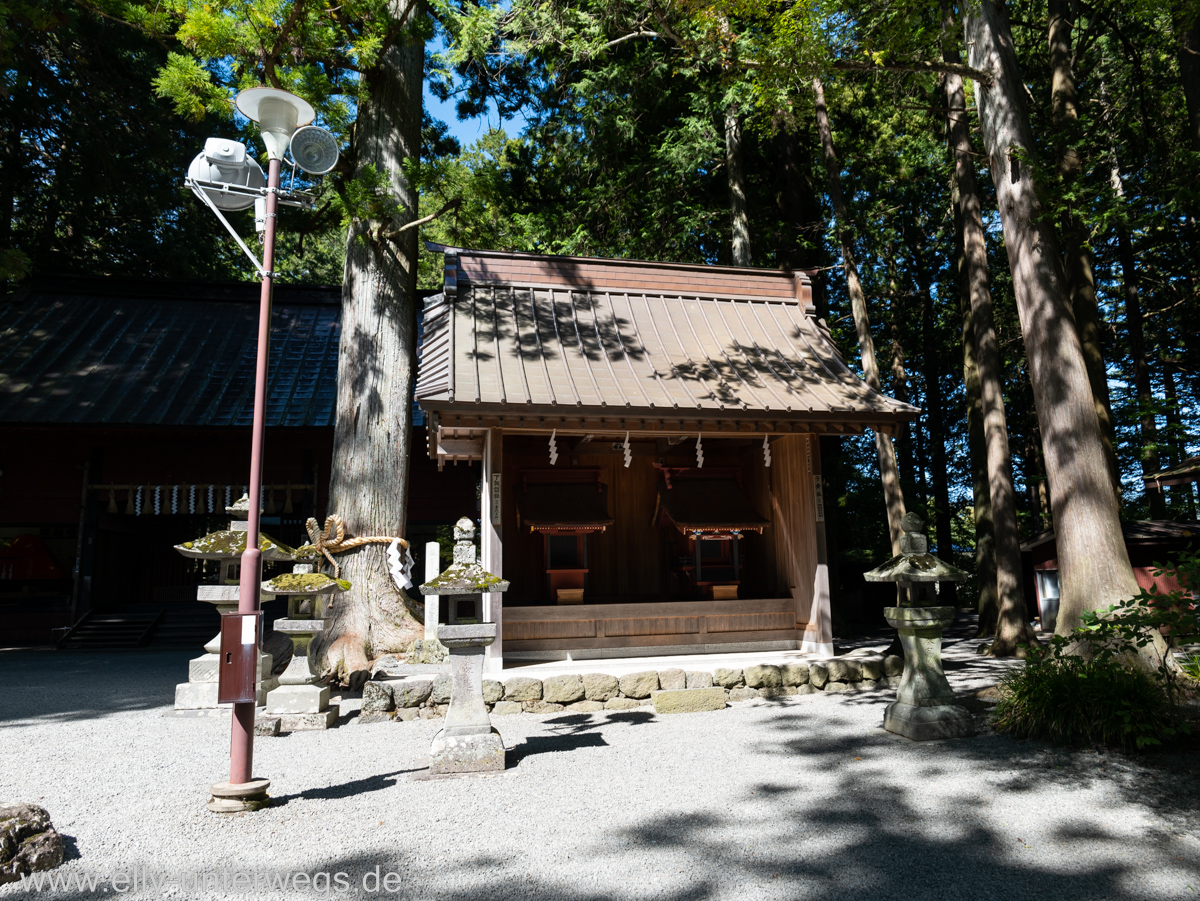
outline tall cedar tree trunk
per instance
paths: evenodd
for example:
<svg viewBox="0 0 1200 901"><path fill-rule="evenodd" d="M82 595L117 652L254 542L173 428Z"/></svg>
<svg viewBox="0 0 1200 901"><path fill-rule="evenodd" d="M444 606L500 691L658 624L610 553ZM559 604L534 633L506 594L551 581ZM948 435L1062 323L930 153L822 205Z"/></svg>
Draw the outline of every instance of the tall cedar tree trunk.
<svg viewBox="0 0 1200 901"><path fill-rule="evenodd" d="M385 221L354 221L348 232L344 274L337 400L329 510L343 517L352 535L404 535L410 440L410 404L415 354L415 308L417 264L417 229L410 229L390 238L385 233L417 217L417 196L401 170L406 160L418 157L422 116L423 42L397 24L389 47L381 55L375 68L365 73L370 98L360 106L352 137L358 176L372 168L383 177L396 205ZM370 545L340 556L341 575L354 585L334 606L316 651L327 667L350 685L364 679L372 657L399 650L423 634L423 627L390 577L383 545ZM404 23L410 0L395 0L390 9L393 22Z"/></svg>
<svg viewBox="0 0 1200 901"><path fill-rule="evenodd" d="M821 81L814 79L816 117L828 178L830 199L833 207L843 259L843 267L848 286L865 379L869 386L877 391L882 391L865 298L853 252L853 238L849 215L843 196L839 169ZM875 431L875 438L888 519L889 532L893 555L899 554L900 522L904 514L904 502L894 448L890 437L881 431Z"/></svg>
<svg viewBox="0 0 1200 901"><path fill-rule="evenodd" d="M1035 149L1010 27L998 0L981 0L980 5L968 7L963 28L972 66L993 75L992 85L976 84L982 133L996 190L1043 444L1056 536L1062 594L1057 629L1062 635L1074 630L1085 610L1102 609L1139 593L1124 541L1082 350L1062 276L1056 238L1046 218L1026 161Z"/></svg>
<svg viewBox="0 0 1200 901"><path fill-rule="evenodd" d="M936 539L937 555L949 563L954 563L952 536L952 516L949 491L948 455L946 451L945 402L942 390L939 357L936 347L935 319L929 270L918 245L918 240L912 229L905 229L911 260L915 263L913 275L921 305L922 349L922 375L926 386L925 411L928 428L934 523L933 533ZM939 585L939 599L946 605L957 606L958 593L956 584L951 582Z"/></svg>
<svg viewBox="0 0 1200 901"><path fill-rule="evenodd" d="M751 266L751 255L743 142L742 125L738 104L732 104L725 112L726 165L730 200L732 241L731 245L733 266Z"/></svg>
<svg viewBox="0 0 1200 901"><path fill-rule="evenodd" d="M1003 390L1003 377L989 278L986 241L962 78L950 73L942 81L948 110L947 139L954 161L955 220L960 230L960 284L970 311L970 328L974 344L971 355L978 369L980 407L987 486L989 522L984 525L994 543L994 559L987 568L989 577L994 574L995 583L986 599L981 583L980 632L995 636L990 652L995 655L1013 655L1020 643L1036 639L1028 624L1028 614L1023 588L1016 500ZM949 62L961 62L957 50L944 53Z"/></svg>
<svg viewBox="0 0 1200 901"><path fill-rule="evenodd" d="M1089 379L1114 492L1119 502L1121 495L1120 476L1114 448L1115 434L1105 362L1103 356L1093 257L1088 241L1088 228L1073 207L1068 204L1060 219L1064 274ZM1083 165L1075 143L1079 137L1077 87L1071 64L1073 19L1072 0L1048 0L1048 44L1052 83L1051 90L1052 121L1054 122L1058 171L1064 188L1069 190L1082 175Z"/></svg>
<svg viewBox="0 0 1200 901"><path fill-rule="evenodd" d="M1186 135L1192 152L1200 152L1200 15L1194 15L1189 19L1181 19L1176 22L1178 51L1177 55L1182 85L1184 93L1188 122Z"/></svg>
<svg viewBox="0 0 1200 901"><path fill-rule="evenodd" d="M978 621L976 637L989 637L995 635L999 605L998 601L994 526L990 496L987 447L984 434L981 389L975 346L974 325L966 276L965 258L962 245L962 228L958 224L960 203L955 192L954 200L956 227L957 273L960 284L962 322L963 362L967 423L972 478L976 571L979 594L977 607Z"/></svg>
<svg viewBox="0 0 1200 901"><path fill-rule="evenodd" d="M1134 372L1134 384L1137 397L1141 444L1139 458L1142 474L1147 475L1161 469L1158 438L1151 378L1145 341L1136 262L1128 229L1124 222L1117 225L1118 253L1121 265L1125 320ZM1147 487L1146 492L1150 517L1154 519L1166 519L1166 502L1161 491Z"/></svg>

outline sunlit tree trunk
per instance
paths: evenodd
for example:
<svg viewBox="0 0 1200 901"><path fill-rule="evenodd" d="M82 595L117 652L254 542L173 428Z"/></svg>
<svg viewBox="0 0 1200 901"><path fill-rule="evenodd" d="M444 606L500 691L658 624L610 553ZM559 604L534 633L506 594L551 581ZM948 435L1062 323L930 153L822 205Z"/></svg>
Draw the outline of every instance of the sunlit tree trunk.
<svg viewBox="0 0 1200 901"><path fill-rule="evenodd" d="M1114 449L1115 437L1106 367L1103 356L1093 257L1088 241L1088 229L1076 210L1068 204L1060 219L1064 274L1099 422L1105 455L1115 495L1120 498L1120 478ZM1065 188L1070 189L1082 174L1083 162L1075 144L1078 140L1078 100L1075 76L1071 65L1073 18L1072 0L1048 0L1048 42L1052 84L1051 96L1052 118L1056 134L1058 171Z"/></svg>
<svg viewBox="0 0 1200 901"><path fill-rule="evenodd" d="M836 220L843 261L843 269L847 280L865 380L876 391L882 391L865 297L853 251L853 232L843 194L839 169L821 81L817 78L813 82L818 130L822 145L829 186L829 193ZM894 448L890 437L878 430L875 435L893 554L899 554L900 522L904 514L904 502Z"/></svg>
<svg viewBox="0 0 1200 901"><path fill-rule="evenodd" d="M1028 161L1035 149L1010 27L998 0L983 0L965 11L965 41L972 66L992 75L992 84L976 84L981 127L997 197L1043 443L1056 535L1062 594L1057 629L1069 634L1085 610L1100 609L1139 593L1125 545L1082 350L1062 276L1056 237L1044 214Z"/></svg>
<svg viewBox="0 0 1200 901"><path fill-rule="evenodd" d="M391 198L375 219L354 221L347 236L338 373L337 417L334 439L329 511L343 516L351 534L403 536L409 462L410 410L415 344L417 230L395 231L416 217L417 196L403 173L404 163L419 156L424 50L422 39L398 24L406 21L409 0L396 0L389 10L398 27L374 68L364 73L369 98L359 106L352 147L358 178L381 178ZM407 596L391 581L383 545L370 545L340 556L341 575L354 585L335 605L316 649L328 668L351 685L365 679L371 658L400 650L424 632Z"/></svg>
<svg viewBox="0 0 1200 901"><path fill-rule="evenodd" d="M963 337L970 330L973 347L963 353L978 367L979 405L986 469L988 503L983 526L985 540L995 556L981 573L980 633L996 636L990 651L996 655L1012 655L1019 644L1033 639L1023 588L1014 484L1003 390L1003 378L989 277L986 242L962 77L948 73L942 81L948 111L947 140L952 155L956 222L960 230L960 284L971 313ZM950 62L960 62L957 50L947 50L945 55ZM983 587L984 576L994 577L994 586Z"/></svg>
<svg viewBox="0 0 1200 901"><path fill-rule="evenodd" d="M730 200L732 261L734 266L751 266L750 234L748 214L742 126L739 105L733 104L725 110L726 165Z"/></svg>

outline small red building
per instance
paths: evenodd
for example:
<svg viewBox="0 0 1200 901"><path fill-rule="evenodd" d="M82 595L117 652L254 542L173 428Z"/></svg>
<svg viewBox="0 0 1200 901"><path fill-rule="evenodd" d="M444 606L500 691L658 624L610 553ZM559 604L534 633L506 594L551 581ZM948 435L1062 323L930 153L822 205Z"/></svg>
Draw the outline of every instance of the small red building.
<svg viewBox="0 0 1200 901"><path fill-rule="evenodd" d="M1181 551L1191 547L1200 548L1200 522L1157 521L1122 522L1122 532L1138 586L1148 590L1153 586L1162 593L1178 590L1181 586L1171 574L1155 575L1161 564L1171 565ZM1052 631L1057 612L1060 593L1056 540L1054 530L1050 528L1021 546L1027 598L1036 599L1036 608L1031 604L1030 614L1040 616L1044 629Z"/></svg>

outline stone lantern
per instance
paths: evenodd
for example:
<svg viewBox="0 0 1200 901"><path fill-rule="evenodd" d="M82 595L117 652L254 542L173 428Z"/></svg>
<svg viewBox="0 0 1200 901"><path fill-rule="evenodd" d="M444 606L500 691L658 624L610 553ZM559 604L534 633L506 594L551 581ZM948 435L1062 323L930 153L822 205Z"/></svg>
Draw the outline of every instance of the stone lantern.
<svg viewBox="0 0 1200 901"><path fill-rule="evenodd" d="M967 737L975 733L970 711L957 704L942 667L941 647L944 628L954 620L955 607L938 605L933 586L939 582L962 582L968 574L929 554L923 520L910 511L901 520L900 554L863 576L866 581L899 583L904 590L901 606L884 608L886 621L898 630L905 657L905 666L895 701L885 709L884 729L918 741L943 738Z"/></svg>
<svg viewBox="0 0 1200 901"><path fill-rule="evenodd" d="M270 596L286 596L288 601L288 617L274 622L275 631L287 634L293 645L293 654L288 666L279 677L279 686L267 693L265 714L270 717L280 717L280 732L328 729L337 718L337 711L329 706L330 688L320 684L308 655L311 642L322 629L331 597L351 587L349 582L315 572L313 564L296 564L291 574L281 574L263 583L263 594Z"/></svg>
<svg viewBox="0 0 1200 901"><path fill-rule="evenodd" d="M495 622L441 626L438 630L438 639L449 649L452 682L450 703L443 728L435 737L431 745L429 770L432 775L500 771L505 768L505 751L502 739L491 723L483 697L482 680L485 648L494 642L498 631ZM467 596L478 596L486 592L504 592L510 583L484 570L476 560L476 550L473 543L475 528L471 520L463 516L454 526L455 545L451 567L418 588L422 594L446 597L452 605Z"/></svg>
<svg viewBox="0 0 1200 901"><path fill-rule="evenodd" d="M220 569L217 585L198 585L197 600L215 605L220 612L232 612L238 608L240 557L245 548L249 499L244 495L225 511L233 517L228 530L221 530L174 547L183 556L195 559L219 561ZM217 705L220 632L204 646L205 654L189 662L189 680L176 686L175 711L225 711L233 705ZM261 706L267 693L280 683L271 673L273 662L271 655L260 652L256 703ZM265 535L260 535L260 547L264 560L293 560L293 550Z"/></svg>

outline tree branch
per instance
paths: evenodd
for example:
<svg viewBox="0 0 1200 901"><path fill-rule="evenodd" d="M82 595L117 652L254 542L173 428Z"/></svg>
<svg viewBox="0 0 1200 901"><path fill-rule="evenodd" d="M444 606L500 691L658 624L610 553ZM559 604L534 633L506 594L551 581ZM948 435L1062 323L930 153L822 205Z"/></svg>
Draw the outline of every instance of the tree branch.
<svg viewBox="0 0 1200 901"><path fill-rule="evenodd" d="M957 74L964 77L968 77L988 86L992 86L993 78L991 74L964 64L945 62L918 61L910 62L894 62L876 63L868 61L848 60L834 60L830 66L834 69L840 71L868 72L875 71L894 71Z"/></svg>
<svg viewBox="0 0 1200 901"><path fill-rule="evenodd" d="M654 38L666 38L666 36L657 32L646 30L642 30L637 32L631 33L607 42L604 46L605 50L630 40L643 37Z"/></svg>
<svg viewBox="0 0 1200 901"><path fill-rule="evenodd" d="M462 198L455 198L448 202L436 212L427 216L417 219L395 229L380 233L380 237L390 240L395 240L405 232L437 219L452 209L458 208L462 203Z"/></svg>

